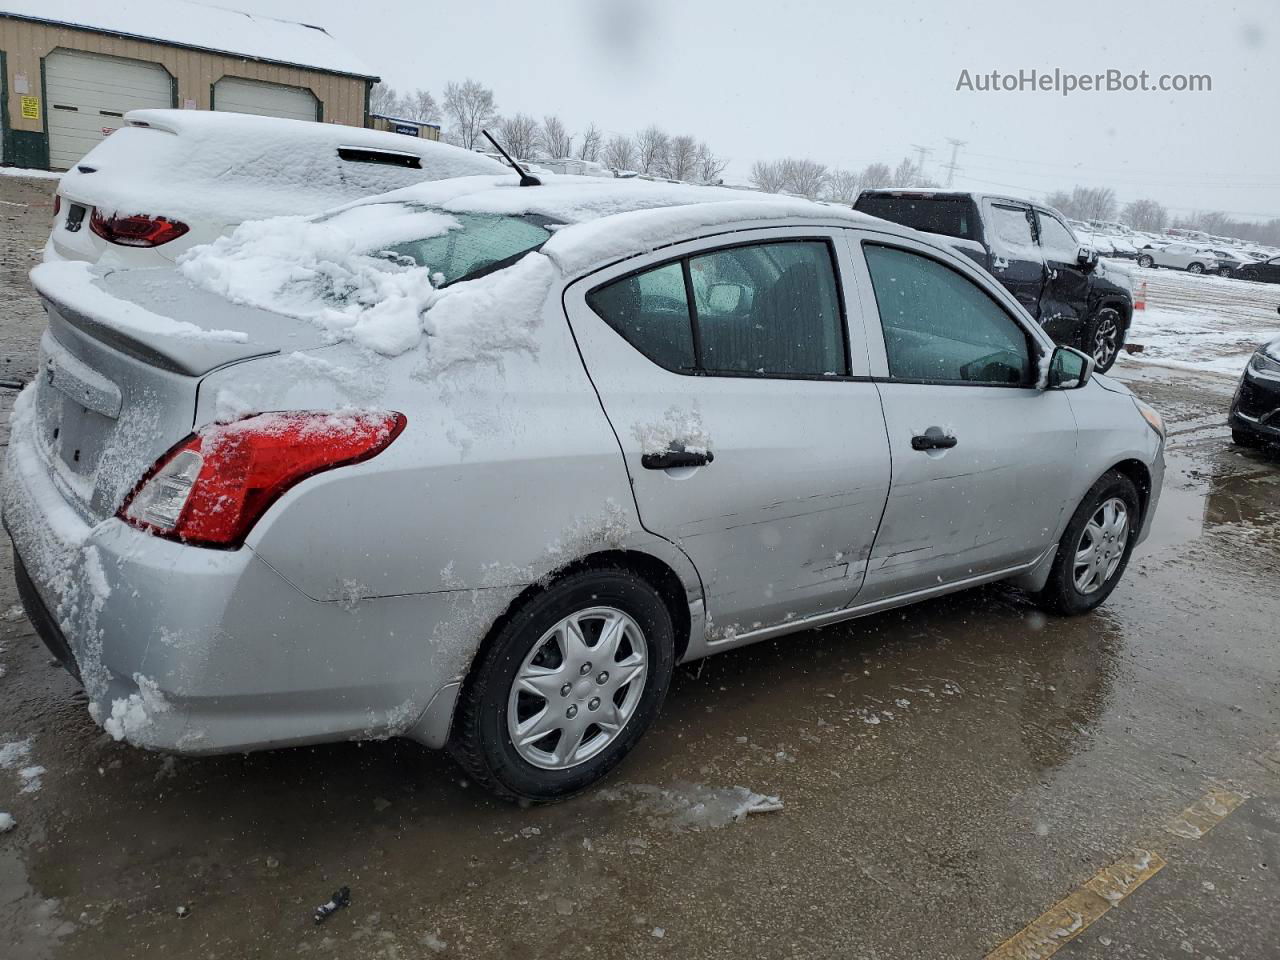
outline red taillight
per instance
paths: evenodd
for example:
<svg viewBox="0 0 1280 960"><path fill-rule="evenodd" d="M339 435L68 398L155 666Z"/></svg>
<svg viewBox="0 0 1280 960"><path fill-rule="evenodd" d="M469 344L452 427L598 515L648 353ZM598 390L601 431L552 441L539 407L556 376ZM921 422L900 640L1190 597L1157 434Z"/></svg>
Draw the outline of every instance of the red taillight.
<svg viewBox="0 0 1280 960"><path fill-rule="evenodd" d="M381 452L399 435L407 421L401 413L282 412L258 414L233 423L208 425L173 448L151 469L123 504L117 516L129 523L163 537L201 546L238 548L254 524L276 500L295 484L317 473L367 460Z"/></svg>
<svg viewBox="0 0 1280 960"><path fill-rule="evenodd" d="M140 214L125 216L116 215L104 216L96 207L91 216L90 227L94 233L111 243L132 247L156 247L171 241L187 233L189 229L186 224L163 217L154 217Z"/></svg>
<svg viewBox="0 0 1280 960"><path fill-rule="evenodd" d="M59 194L55 192L53 199L53 218L56 220L60 212L61 198Z"/></svg>

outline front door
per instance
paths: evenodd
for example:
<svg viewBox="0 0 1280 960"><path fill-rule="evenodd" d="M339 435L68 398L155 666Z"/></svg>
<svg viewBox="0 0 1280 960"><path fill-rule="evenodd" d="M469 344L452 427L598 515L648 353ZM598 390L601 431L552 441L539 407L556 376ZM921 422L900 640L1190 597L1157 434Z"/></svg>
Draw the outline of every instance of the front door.
<svg viewBox="0 0 1280 960"><path fill-rule="evenodd" d="M1044 210L1038 210L1038 238L1046 269L1046 278L1040 302L1038 317L1040 324L1056 342L1078 345L1078 335L1087 317L1090 282L1090 275L1079 262L1080 245L1065 224L1055 216Z"/></svg>
<svg viewBox="0 0 1280 960"><path fill-rule="evenodd" d="M841 237L831 230L797 229L736 233L733 240L701 240L587 277L568 288L565 307L585 364L619 442L631 478L639 516L645 528L680 545L702 576L713 638L720 639L842 607L852 599L863 577L889 485L889 457L878 393L873 383L850 376L868 371L861 324L851 352L842 304L859 302L839 267L849 254Z"/></svg>
<svg viewBox="0 0 1280 960"><path fill-rule="evenodd" d="M861 244L881 324L867 323L869 339L882 341L871 348L872 366L877 370L893 464L891 491L859 603L946 586L1032 562L1051 546L1070 484L1077 432L1066 394L1036 389L1041 343L972 271L908 241L865 241Z"/></svg>
<svg viewBox="0 0 1280 960"><path fill-rule="evenodd" d="M1014 296L1033 317L1037 317L1046 269L1034 233L1034 218L1030 206L1009 201L988 199L984 202L983 216L987 243L991 251L991 272Z"/></svg>

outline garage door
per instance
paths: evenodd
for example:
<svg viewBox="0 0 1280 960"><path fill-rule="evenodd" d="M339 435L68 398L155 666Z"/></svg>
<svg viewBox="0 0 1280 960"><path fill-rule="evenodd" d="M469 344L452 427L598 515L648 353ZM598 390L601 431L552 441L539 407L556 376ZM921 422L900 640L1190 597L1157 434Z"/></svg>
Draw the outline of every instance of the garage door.
<svg viewBox="0 0 1280 960"><path fill-rule="evenodd" d="M169 74L158 64L59 49L45 58L45 93L51 169L68 169L111 132L122 126L124 113L132 109L173 107L173 86Z"/></svg>
<svg viewBox="0 0 1280 960"><path fill-rule="evenodd" d="M213 108L216 110L313 121L318 120L318 101L310 91L301 88L229 77L225 77L214 84Z"/></svg>

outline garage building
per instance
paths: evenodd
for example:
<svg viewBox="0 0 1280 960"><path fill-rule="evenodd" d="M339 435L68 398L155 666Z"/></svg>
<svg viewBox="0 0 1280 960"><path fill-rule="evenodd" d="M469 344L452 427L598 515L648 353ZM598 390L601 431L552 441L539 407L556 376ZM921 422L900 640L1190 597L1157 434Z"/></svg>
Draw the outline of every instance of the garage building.
<svg viewBox="0 0 1280 960"><path fill-rule="evenodd" d="M126 4L90 4L80 0L0 0L0 123L0 163L28 168L61 170L69 168L102 139L121 126L126 111L143 108L208 109L369 126L369 91L378 78L322 28L177 0L131 0Z"/></svg>

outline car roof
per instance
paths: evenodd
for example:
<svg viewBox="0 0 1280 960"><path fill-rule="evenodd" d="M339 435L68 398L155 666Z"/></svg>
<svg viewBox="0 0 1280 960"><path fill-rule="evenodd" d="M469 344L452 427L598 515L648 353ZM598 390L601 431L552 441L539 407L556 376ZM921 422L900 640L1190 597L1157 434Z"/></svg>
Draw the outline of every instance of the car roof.
<svg viewBox="0 0 1280 960"><path fill-rule="evenodd" d="M541 174L542 186L520 187L516 176L459 178L423 183L348 205L353 206L393 202L416 203L450 213L483 213L516 216L536 215L559 224L542 250L568 275L599 264L616 260L718 229L802 223L812 225L853 225L926 239L926 235L856 212L847 206L773 194L749 192L726 188L642 180Z"/></svg>

